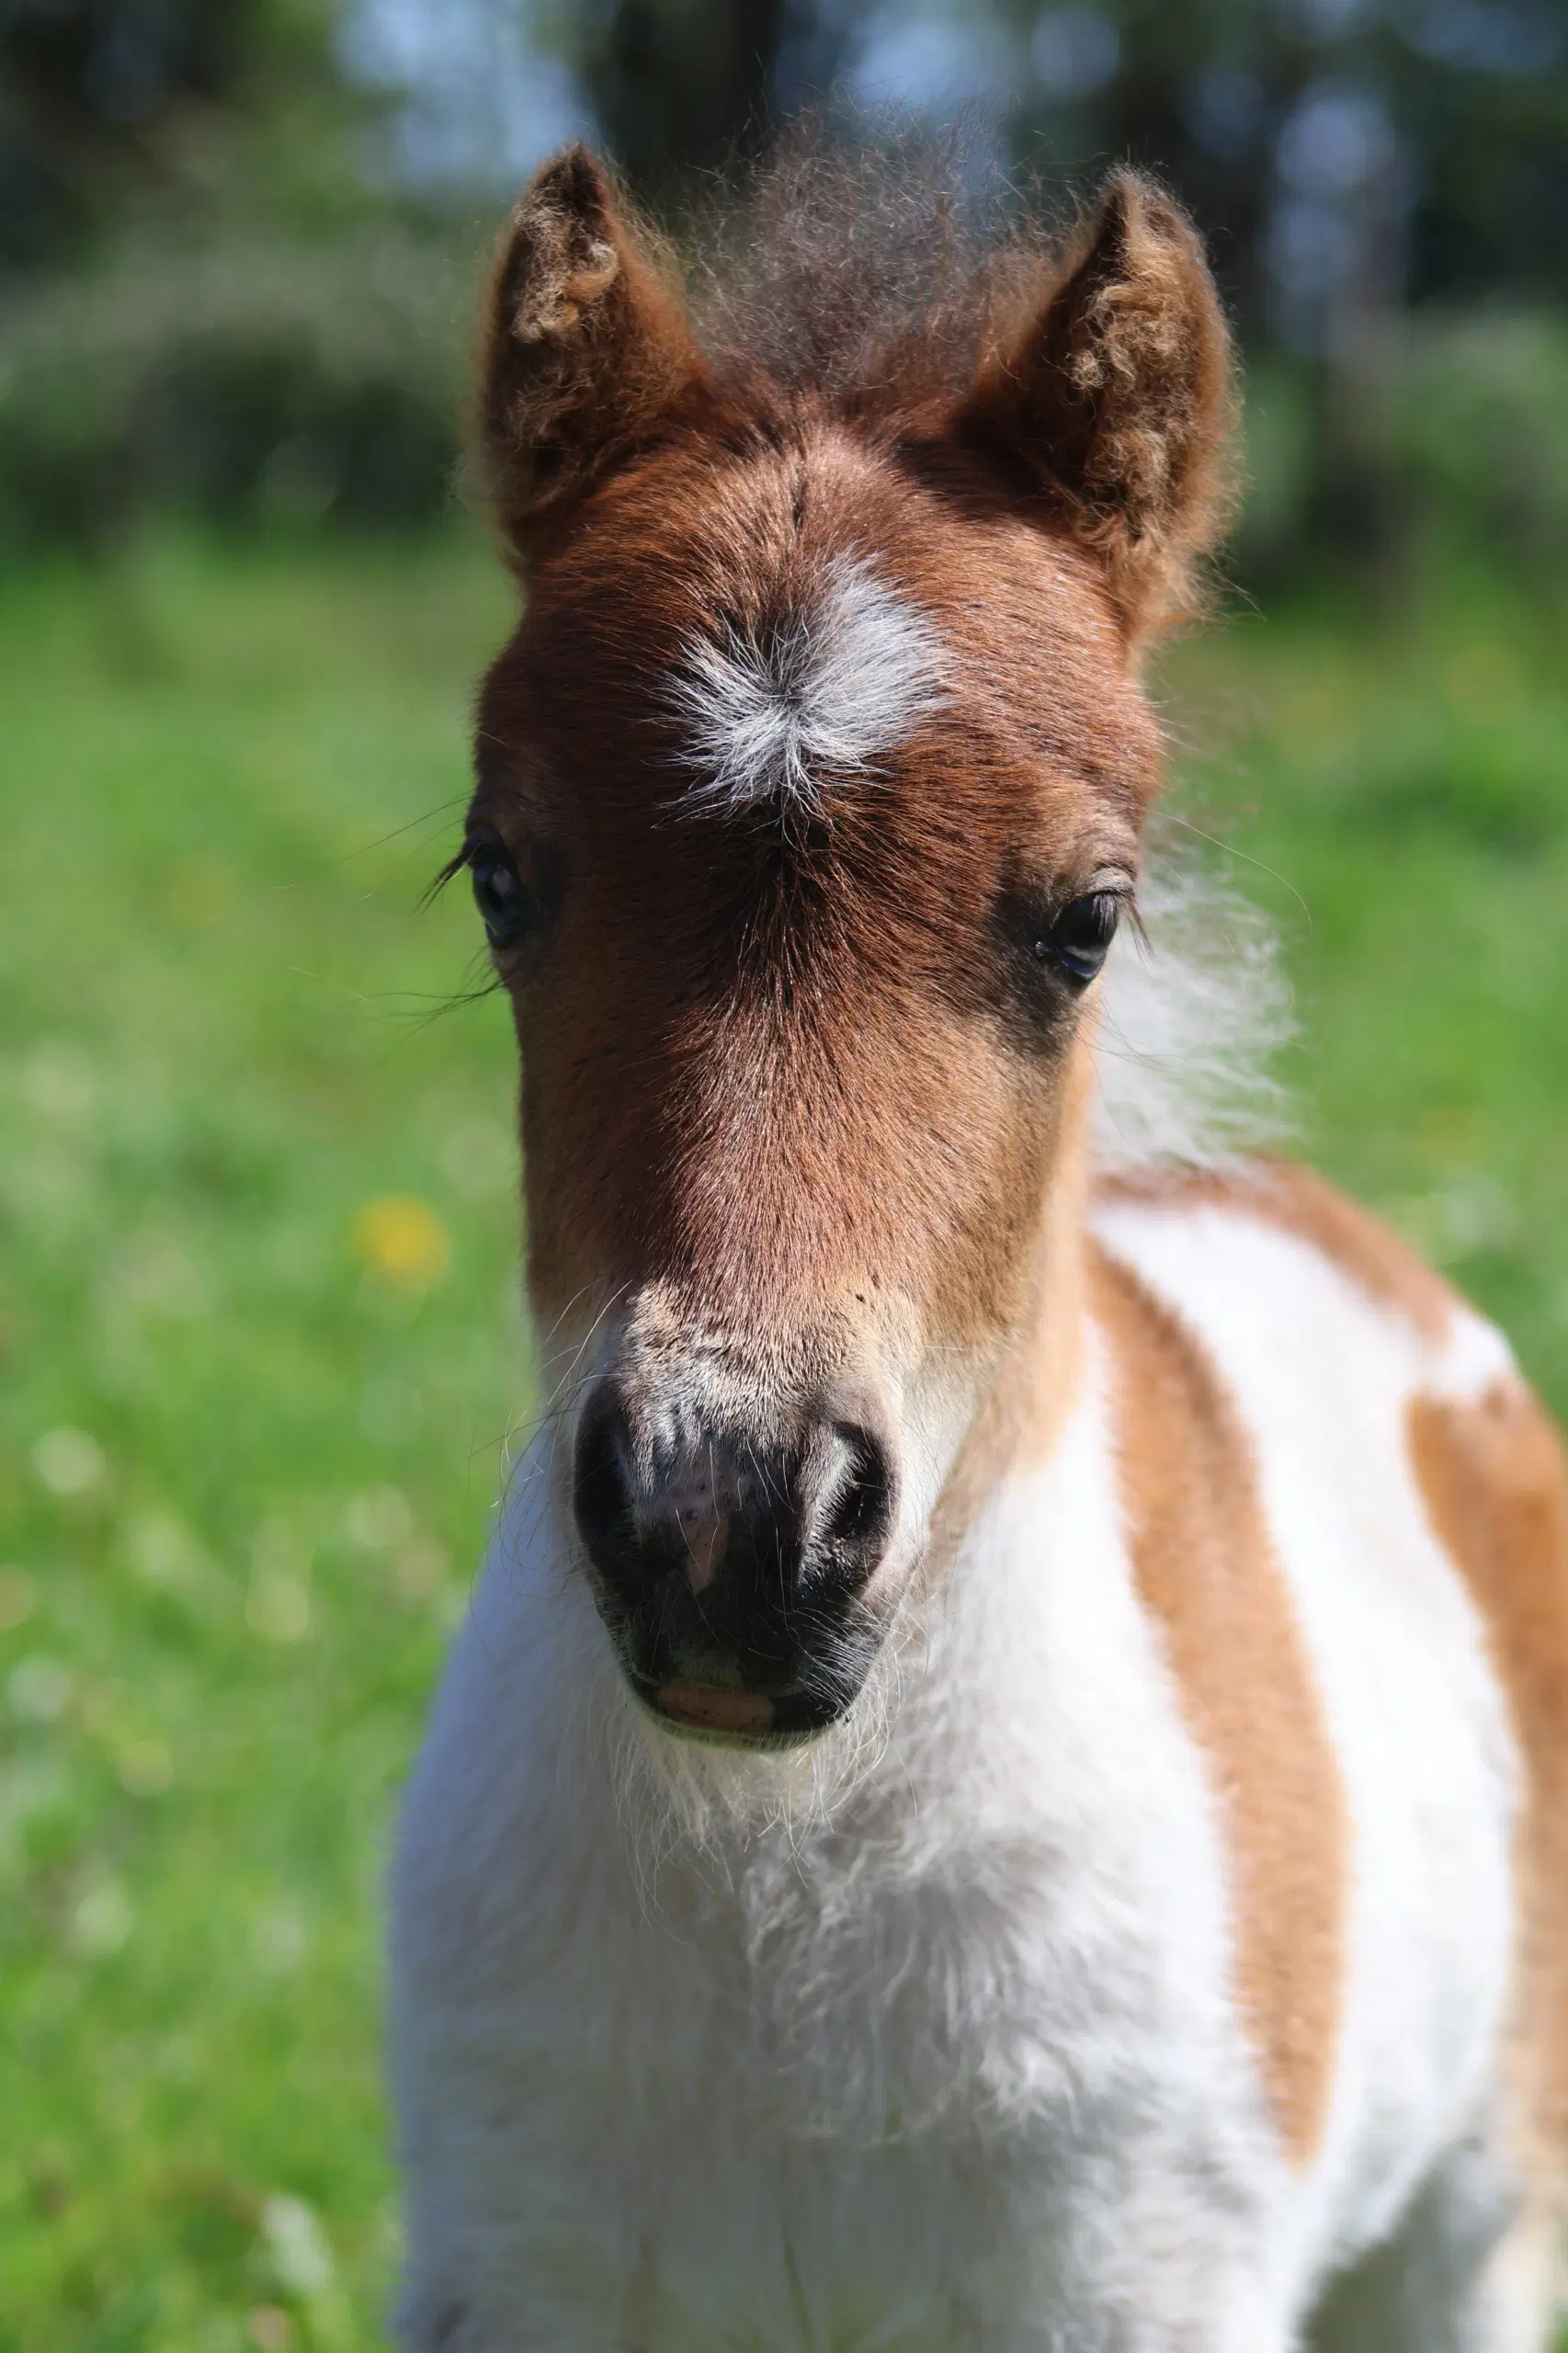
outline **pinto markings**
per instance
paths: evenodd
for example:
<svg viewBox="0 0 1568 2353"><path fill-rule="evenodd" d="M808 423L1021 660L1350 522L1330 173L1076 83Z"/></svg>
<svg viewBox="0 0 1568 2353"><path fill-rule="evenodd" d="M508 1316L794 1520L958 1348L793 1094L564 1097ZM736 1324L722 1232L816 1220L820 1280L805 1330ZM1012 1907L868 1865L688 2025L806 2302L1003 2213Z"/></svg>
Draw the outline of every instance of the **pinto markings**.
<svg viewBox="0 0 1568 2353"><path fill-rule="evenodd" d="M1132 1560L1144 1604L1160 1623L1190 1727L1207 1756L1225 1828L1232 1873L1235 1990L1281 2134L1298 2163L1310 2156L1320 2136L1332 2090L1343 1977L1348 1841L1343 1789L1304 1639L1261 1506L1246 1430L1199 1338L1122 1263L1099 1250L1093 1256L1093 1309L1112 1347L1119 1467Z"/></svg>

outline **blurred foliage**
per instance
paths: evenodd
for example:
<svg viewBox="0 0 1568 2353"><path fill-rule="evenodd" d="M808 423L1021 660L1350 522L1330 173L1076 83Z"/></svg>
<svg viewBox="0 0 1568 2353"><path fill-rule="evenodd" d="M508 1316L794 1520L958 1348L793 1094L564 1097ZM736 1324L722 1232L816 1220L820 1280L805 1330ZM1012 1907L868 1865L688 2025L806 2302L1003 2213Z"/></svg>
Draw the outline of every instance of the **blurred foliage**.
<svg viewBox="0 0 1568 2353"><path fill-rule="evenodd" d="M171 501L230 519L314 515L335 523L413 518L432 511L453 462L476 223L501 210L500 165L520 172L528 140L557 137L577 107L646 197L676 222L716 166L756 150L771 128L830 88L829 119L891 100L934 114L976 98L1000 167L1039 175L1051 201L1123 153L1162 171L1199 219L1258 380L1259 491L1234 562L1260 584L1351 555L1386 580L1437 529L1541 566L1562 517L1561 336L1552 318L1568 301L1568 15L1560 0L0 0L0 534L108 540L145 506ZM1464 326L1472 306L1502 324Z"/></svg>
<svg viewBox="0 0 1568 2353"><path fill-rule="evenodd" d="M1568 543L1568 319L1554 312L1483 309L1471 312L1415 312L1402 318L1386 358L1379 429L1380 497L1392 544L1379 584L1388 592L1413 593L1426 566L1458 562L1561 594ZM1244 497L1226 561L1227 576L1258 593L1276 593L1336 567L1344 540L1322 529L1327 424L1314 375L1298 361L1265 351L1248 368L1244 413Z"/></svg>
<svg viewBox="0 0 1568 2353"><path fill-rule="evenodd" d="M319 226L366 205L356 138L374 118L374 100L343 77L336 55L339 10L331 0L0 0L0 270L56 267L117 244L129 222L175 233L194 224L210 230L226 212L293 212Z"/></svg>
<svg viewBox="0 0 1568 2353"><path fill-rule="evenodd" d="M18 562L52 541L91 551L119 544L150 512L181 510L244 527L406 526L425 523L462 493L458 428L470 332L472 273L446 244L384 226L322 243L245 243L182 256L143 245L112 272L51 283L13 309L0 342L0 544ZM1390 369L1383 453L1385 495L1400 519L1398 581L1448 553L1555 587L1568 542L1568 322L1544 313L1417 314L1404 322ZM1270 594L1311 574L1318 559L1324 416L1301 362L1264 355L1250 370L1244 416L1246 493L1225 572L1235 583Z"/></svg>
<svg viewBox="0 0 1568 2353"><path fill-rule="evenodd" d="M437 510L449 492L467 323L462 284L445 248L388 227L324 242L241 241L181 253L142 243L108 272L55 281L10 313L0 375L0 540L21 551L51 539L90 547L117 540L149 507L191 508L229 522L417 522Z"/></svg>
<svg viewBox="0 0 1568 2353"><path fill-rule="evenodd" d="M1094 157L1127 154L1173 183L1211 240L1217 268L1249 341L1276 335L1296 311L1361 291L1415 300L1568 294L1568 25L1556 0L1121 0L1040 10L1007 0L1037 72L1017 117L1056 165L1081 173ZM1382 274L1381 288L1356 288L1367 271Z"/></svg>
<svg viewBox="0 0 1568 2353"><path fill-rule="evenodd" d="M1485 310L1426 320L1413 335L1399 386L1394 452L1407 506L1421 536L1456 539L1471 557L1487 556L1561 593L1568 551L1568 319L1557 313L1503 313Z"/></svg>

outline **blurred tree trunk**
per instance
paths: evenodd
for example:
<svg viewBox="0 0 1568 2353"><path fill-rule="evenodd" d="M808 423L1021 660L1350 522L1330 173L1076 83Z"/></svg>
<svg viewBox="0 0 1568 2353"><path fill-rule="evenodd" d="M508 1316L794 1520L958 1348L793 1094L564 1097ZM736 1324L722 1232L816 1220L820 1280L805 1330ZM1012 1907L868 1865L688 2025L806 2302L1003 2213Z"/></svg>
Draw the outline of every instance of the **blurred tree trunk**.
<svg viewBox="0 0 1568 2353"><path fill-rule="evenodd" d="M655 202L673 199L687 173L708 169L755 151L767 138L778 62L794 16L790 0L740 0L718 9L693 5L693 0L612 0L596 34L584 43L583 70L590 102L619 164L638 188Z"/></svg>
<svg viewBox="0 0 1568 2353"><path fill-rule="evenodd" d="M1324 318L1321 461L1316 506L1318 528L1332 551L1349 560L1375 592L1395 591L1402 583L1406 528L1392 455L1392 427L1407 282L1406 208L1400 155L1391 141L1350 193L1346 208L1347 263L1330 293Z"/></svg>

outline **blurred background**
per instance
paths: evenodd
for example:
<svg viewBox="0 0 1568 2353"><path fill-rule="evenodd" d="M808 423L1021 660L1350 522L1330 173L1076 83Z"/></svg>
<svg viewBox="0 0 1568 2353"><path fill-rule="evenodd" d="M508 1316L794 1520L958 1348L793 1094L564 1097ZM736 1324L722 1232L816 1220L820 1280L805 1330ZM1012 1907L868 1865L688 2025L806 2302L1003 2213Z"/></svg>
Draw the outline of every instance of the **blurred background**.
<svg viewBox="0 0 1568 2353"><path fill-rule="evenodd" d="M1385 1212L1508 1324L1532 1377L1568 1406L1568 6L1563 0L0 0L0 767L9 878L0 950L0 2349L15 2353L277 2353L379 2343L397 2237L379 2069L379 1893L389 1818L446 1634L460 1615L530 1378L517 1291L510 1031L475 962L472 911L421 892L459 835L470 690L511 609L459 459L474 276L517 183L562 138L593 136L669 223L803 103L978 119L980 150L1058 210L1122 154L1161 171L1205 229L1247 359L1247 498L1214 624L1170 651L1155 680L1176 747L1172 823L1278 921L1302 1028L1283 1063L1300 1146Z"/></svg>

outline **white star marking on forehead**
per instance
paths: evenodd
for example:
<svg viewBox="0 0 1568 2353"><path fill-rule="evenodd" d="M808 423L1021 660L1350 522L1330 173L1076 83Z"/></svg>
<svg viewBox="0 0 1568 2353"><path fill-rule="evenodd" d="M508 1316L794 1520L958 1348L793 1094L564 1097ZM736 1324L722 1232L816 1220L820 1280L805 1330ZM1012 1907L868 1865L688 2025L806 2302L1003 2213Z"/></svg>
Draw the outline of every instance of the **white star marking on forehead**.
<svg viewBox="0 0 1568 2353"><path fill-rule="evenodd" d="M687 733L681 760L695 774L682 797L686 807L723 813L773 801L810 807L835 777L861 774L905 740L920 719L945 700L943 643L930 620L859 560L840 557L826 568L811 601L776 623L765 639L732 629L720 640L703 637L689 644L671 698Z"/></svg>

